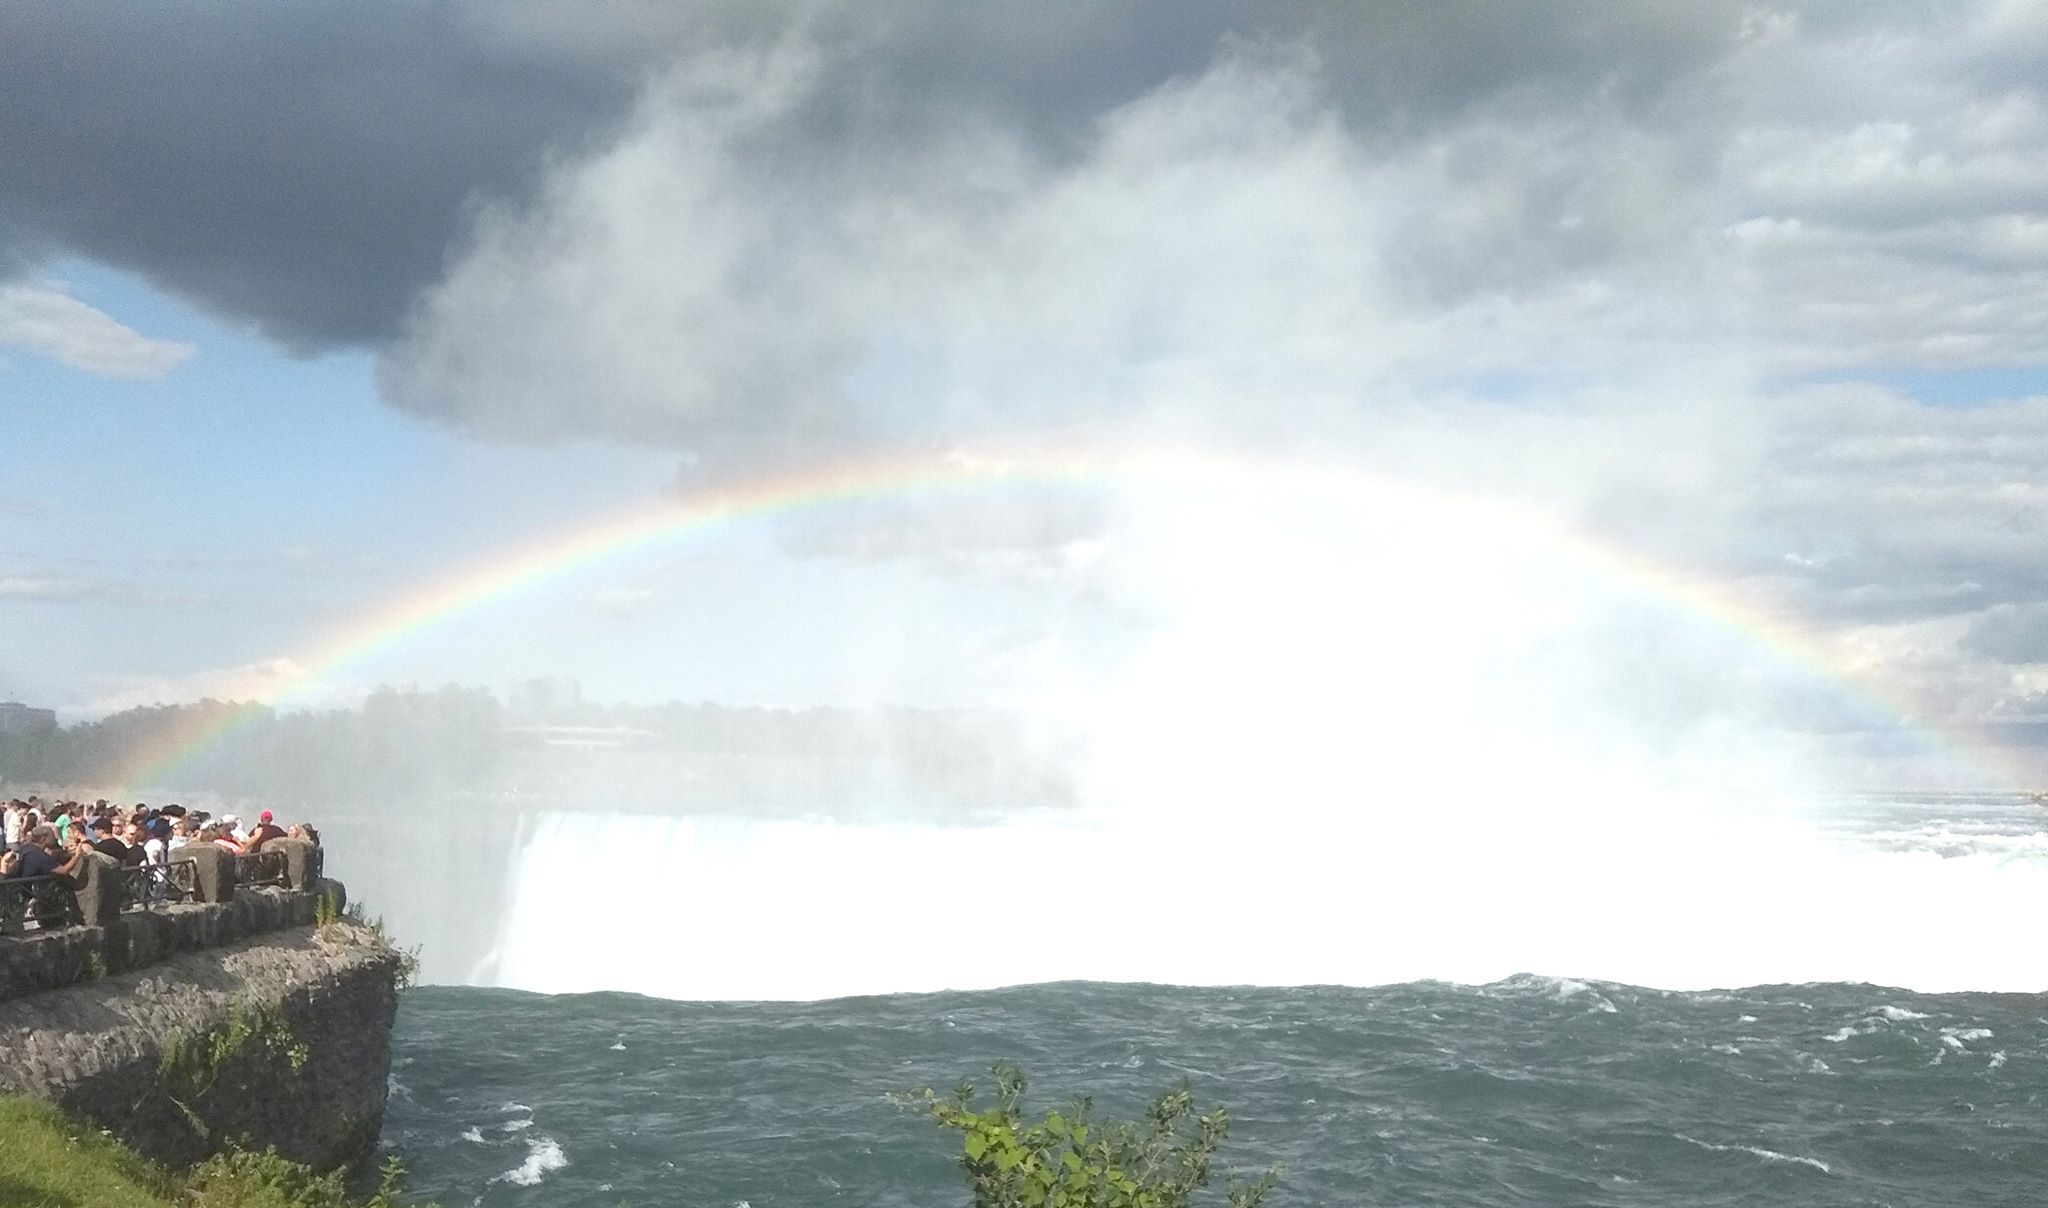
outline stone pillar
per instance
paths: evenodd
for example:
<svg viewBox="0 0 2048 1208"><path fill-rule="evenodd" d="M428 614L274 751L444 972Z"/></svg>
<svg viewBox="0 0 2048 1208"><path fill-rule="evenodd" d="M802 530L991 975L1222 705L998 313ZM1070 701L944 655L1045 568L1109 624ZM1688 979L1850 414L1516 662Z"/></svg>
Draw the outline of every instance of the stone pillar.
<svg viewBox="0 0 2048 1208"><path fill-rule="evenodd" d="M236 881L236 873L233 853L212 843L194 842L170 854L172 862L192 862L195 866L196 901L205 902L225 902L233 899Z"/></svg>
<svg viewBox="0 0 2048 1208"><path fill-rule="evenodd" d="M308 840L276 839L264 844L261 851L282 853L286 862L287 888L299 892L307 892L313 890L320 877L319 849Z"/></svg>
<svg viewBox="0 0 2048 1208"><path fill-rule="evenodd" d="M121 899L121 865L110 857L96 851L88 851L73 874L76 900L85 926L107 927L118 916Z"/></svg>

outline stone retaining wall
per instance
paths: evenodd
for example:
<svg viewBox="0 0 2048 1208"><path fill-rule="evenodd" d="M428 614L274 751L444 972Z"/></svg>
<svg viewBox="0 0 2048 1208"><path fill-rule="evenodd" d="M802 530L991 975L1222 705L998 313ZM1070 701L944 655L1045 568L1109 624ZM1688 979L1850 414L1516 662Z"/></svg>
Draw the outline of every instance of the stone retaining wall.
<svg viewBox="0 0 2048 1208"><path fill-rule="evenodd" d="M148 1157L174 1166L194 1163L229 1142L255 1148L273 1146L286 1156L324 1169L349 1164L371 1153L381 1126L402 957L371 929L342 921L324 926L295 926L195 951L180 951L130 970L0 1003L0 1088L48 1100L73 1117L110 1131ZM171 936L221 936L240 919L262 921L311 910L312 894L241 893L234 901L192 909L184 923L161 911ZM156 935L158 924L148 923L128 935Z"/></svg>
<svg viewBox="0 0 2048 1208"><path fill-rule="evenodd" d="M74 1118L105 1129L153 1160L182 1167L229 1145L269 1149L322 1169L351 1164L371 1153L381 1128L397 989L407 962L376 930L339 918L347 896L338 882L319 879L319 857L309 844L277 841L287 863L287 887L237 886L232 855L210 847L193 852L195 901L150 909L120 909L118 868L104 856L90 855L77 879L77 897L86 925L0 938L0 1088L49 1101Z"/></svg>
<svg viewBox="0 0 2048 1208"><path fill-rule="evenodd" d="M318 863L310 844L278 840L274 845L286 851L292 871L289 888L235 886L230 853L209 847L199 852L198 901L146 909L118 910L114 897L117 866L105 856L91 853L79 876L77 896L86 925L0 937L0 1002L138 968L182 953L229 944L257 934L314 923L323 896L335 916L346 906L346 890L336 881L316 880Z"/></svg>

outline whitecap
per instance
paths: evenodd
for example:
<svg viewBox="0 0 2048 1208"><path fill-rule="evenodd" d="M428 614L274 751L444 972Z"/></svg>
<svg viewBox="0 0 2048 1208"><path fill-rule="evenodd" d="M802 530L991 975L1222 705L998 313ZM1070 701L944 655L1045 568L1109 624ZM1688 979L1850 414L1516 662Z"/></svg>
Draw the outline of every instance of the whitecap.
<svg viewBox="0 0 2048 1208"><path fill-rule="evenodd" d="M505 1182L523 1186L535 1186L550 1172L564 1167L569 1164L561 1147L552 1138L541 1136L529 1141L529 1151L524 1163L493 1178L491 1182Z"/></svg>
<svg viewBox="0 0 2048 1208"><path fill-rule="evenodd" d="M1832 1173L1829 1164L1817 1158L1786 1154L1758 1146L1717 1144L1703 1141L1681 1134L1674 1134L1681 1140L1704 1149L1717 1152L1745 1152L1766 1161L1790 1163L1805 1165L1825 1173Z"/></svg>
<svg viewBox="0 0 2048 1208"><path fill-rule="evenodd" d="M609 1047L611 1051L625 1051L626 1047L622 1040L610 1046Z"/></svg>
<svg viewBox="0 0 2048 1208"><path fill-rule="evenodd" d="M463 1139L479 1144L486 1144L485 1138L478 1127L471 1126L461 1134Z"/></svg>
<svg viewBox="0 0 2048 1208"><path fill-rule="evenodd" d="M1863 1034L1860 1030L1852 1026L1844 1026L1836 1032L1829 1035L1824 1038L1829 1043L1841 1043L1854 1036Z"/></svg>
<svg viewBox="0 0 2048 1208"><path fill-rule="evenodd" d="M2007 1056L2005 1051L2001 1050L1993 1053L1986 1068L1994 1070L2002 1067L2006 1062Z"/></svg>
<svg viewBox="0 0 2048 1208"><path fill-rule="evenodd" d="M1966 1051L1965 1047L1968 1042L1990 1038L1994 1035L1989 1029L1972 1027L1973 1028L1942 1028L1939 1042L1948 1049L1958 1052Z"/></svg>
<svg viewBox="0 0 2048 1208"><path fill-rule="evenodd" d="M1742 1050L1737 1046L1725 1043L1712 1045L1712 1051L1728 1055L1741 1055Z"/></svg>
<svg viewBox="0 0 2048 1208"><path fill-rule="evenodd" d="M1928 1019L1929 1015L1890 1005L1882 1005L1879 1013L1887 1020L1893 1022Z"/></svg>

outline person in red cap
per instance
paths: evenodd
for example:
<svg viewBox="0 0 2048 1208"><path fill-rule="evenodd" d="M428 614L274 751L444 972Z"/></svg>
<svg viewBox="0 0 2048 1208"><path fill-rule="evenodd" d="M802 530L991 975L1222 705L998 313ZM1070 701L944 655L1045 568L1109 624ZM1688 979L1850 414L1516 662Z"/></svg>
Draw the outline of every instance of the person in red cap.
<svg viewBox="0 0 2048 1208"><path fill-rule="evenodd" d="M255 854L268 840L286 838L285 831L274 824L272 811L264 810L259 814L259 825L252 833L242 849L245 854Z"/></svg>

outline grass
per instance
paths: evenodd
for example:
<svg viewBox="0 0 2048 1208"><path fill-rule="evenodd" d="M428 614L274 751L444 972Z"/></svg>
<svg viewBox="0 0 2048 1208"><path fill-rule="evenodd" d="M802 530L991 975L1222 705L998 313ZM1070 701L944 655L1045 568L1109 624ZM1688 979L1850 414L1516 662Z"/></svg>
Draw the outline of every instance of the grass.
<svg viewBox="0 0 2048 1208"><path fill-rule="evenodd" d="M220 1155L182 1175L152 1165L115 1140L72 1121L44 1103L12 1096L0 1096L0 1208L351 1208L358 1203L347 1196L338 1175L321 1175L270 1154L235 1152ZM361 1208L394 1208L398 1170L389 1167L382 1191L361 1203Z"/></svg>
<svg viewBox="0 0 2048 1208"><path fill-rule="evenodd" d="M178 1202L179 1186L166 1172L149 1164L127 1148L95 1131L78 1125L43 1103L0 1095L0 1186L0 1206L11 1208L170 1208Z"/></svg>

